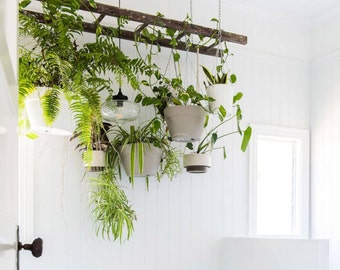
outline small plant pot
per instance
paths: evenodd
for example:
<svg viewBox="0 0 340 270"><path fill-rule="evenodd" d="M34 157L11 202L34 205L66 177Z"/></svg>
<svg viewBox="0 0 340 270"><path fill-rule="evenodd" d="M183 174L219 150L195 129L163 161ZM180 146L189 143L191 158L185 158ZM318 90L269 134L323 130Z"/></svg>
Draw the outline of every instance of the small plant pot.
<svg viewBox="0 0 340 270"><path fill-rule="evenodd" d="M106 155L105 151L101 150L93 150L92 155L92 159L90 164L86 164L85 162L84 166L88 168L88 170L92 172L101 171L104 169L106 162Z"/></svg>
<svg viewBox="0 0 340 270"><path fill-rule="evenodd" d="M234 92L231 83L227 83L229 84L217 84L211 85L205 89L208 96L214 99L216 101L213 101L209 102L209 107L210 111L214 112L218 111L219 107L222 105L225 109L227 112L227 114L231 114L232 107L233 103Z"/></svg>
<svg viewBox="0 0 340 270"><path fill-rule="evenodd" d="M25 102L25 106L27 114L30 124L31 128L34 132L41 133L49 133L53 135L66 136L72 136L75 126L72 116L71 110L69 108L67 100L62 96L60 99L60 110L57 118L51 126L47 126L43 118L43 111L41 106L41 102L39 94L43 95L47 88L42 87L38 87L36 91L26 98Z"/></svg>
<svg viewBox="0 0 340 270"><path fill-rule="evenodd" d="M169 129L170 135L173 141L184 142L188 142L199 141L203 133L204 125L206 114L202 107L194 105L180 105L176 106L169 106L164 110L165 120L167 124Z"/></svg>
<svg viewBox="0 0 340 270"><path fill-rule="evenodd" d="M143 156L143 164L142 173L140 173L139 163L138 148L138 144L135 144L135 155L134 162L135 160L134 169L134 176L137 177L156 176L161 160L163 152L160 148L147 144L143 144L144 153ZM128 176L131 177L131 146L129 143L120 150L120 157L125 171Z"/></svg>
<svg viewBox="0 0 340 270"><path fill-rule="evenodd" d="M206 173L211 166L211 157L210 153L199 154L197 153L192 153L190 154L185 154L183 157L183 166L185 167L187 172L192 173Z"/></svg>

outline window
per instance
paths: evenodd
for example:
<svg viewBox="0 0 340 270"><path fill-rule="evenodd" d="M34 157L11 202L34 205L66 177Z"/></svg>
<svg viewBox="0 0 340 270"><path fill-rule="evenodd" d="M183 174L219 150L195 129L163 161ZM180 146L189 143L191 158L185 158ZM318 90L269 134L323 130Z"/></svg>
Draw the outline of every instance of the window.
<svg viewBox="0 0 340 270"><path fill-rule="evenodd" d="M309 233L309 134L308 130L295 129L258 125L252 125L253 129L253 133L252 140L250 144L250 167L249 212L249 232L250 236L282 237L307 238Z"/></svg>

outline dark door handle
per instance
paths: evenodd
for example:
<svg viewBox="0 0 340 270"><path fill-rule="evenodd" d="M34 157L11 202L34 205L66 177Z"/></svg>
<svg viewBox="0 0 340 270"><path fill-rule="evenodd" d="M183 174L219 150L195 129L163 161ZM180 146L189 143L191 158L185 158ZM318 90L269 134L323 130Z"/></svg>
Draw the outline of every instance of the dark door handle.
<svg viewBox="0 0 340 270"><path fill-rule="evenodd" d="M38 258L39 257L42 255L43 247L43 241L41 238L37 238L31 243L33 244L23 244L20 242L18 242L18 249L19 251L22 249L26 250L30 250L33 256Z"/></svg>

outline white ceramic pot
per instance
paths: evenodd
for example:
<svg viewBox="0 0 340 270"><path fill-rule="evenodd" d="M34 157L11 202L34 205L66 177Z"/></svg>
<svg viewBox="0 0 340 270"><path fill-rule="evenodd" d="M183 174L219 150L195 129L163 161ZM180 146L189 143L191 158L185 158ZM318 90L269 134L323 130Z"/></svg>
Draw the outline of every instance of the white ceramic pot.
<svg viewBox="0 0 340 270"><path fill-rule="evenodd" d="M156 176L161 160L163 152L160 148L147 144L143 144L144 153L143 160L144 160L143 164L142 173L140 173L139 163L138 150L138 144L135 144L135 159L134 172L134 176L138 177L151 176ZM124 169L127 175L131 177L131 166L130 168L131 160L131 145L129 144L120 150L120 155Z"/></svg>
<svg viewBox="0 0 340 270"><path fill-rule="evenodd" d="M199 141L203 133L205 119L206 113L200 106L192 105L179 105L177 106L171 106L167 107L164 111L165 119L169 129L170 135L173 141L186 142Z"/></svg>
<svg viewBox="0 0 340 270"><path fill-rule="evenodd" d="M43 113L41 105L40 98L46 90L46 88L40 87L36 91L26 98L25 103L26 110L28 118L30 122L31 129L35 132L42 133L49 133L53 135L67 136L71 136L75 128L75 124L73 120L71 111L69 108L67 100L62 96L60 100L61 104L59 113L57 118L51 126L47 126L43 118Z"/></svg>
<svg viewBox="0 0 340 270"><path fill-rule="evenodd" d="M187 172L192 173L206 173L207 171L211 166L211 157L210 153L203 153L205 154L197 153L192 153L190 154L185 154L183 157L183 166L185 167Z"/></svg>
<svg viewBox="0 0 340 270"><path fill-rule="evenodd" d="M206 88L206 92L209 97L214 98L215 101L213 101L209 102L209 108L212 112L216 112L219 108L222 105L225 109L227 112L227 114L231 114L232 112L233 99L234 95L234 91L231 83L226 83L228 84L218 84L210 85L210 86Z"/></svg>

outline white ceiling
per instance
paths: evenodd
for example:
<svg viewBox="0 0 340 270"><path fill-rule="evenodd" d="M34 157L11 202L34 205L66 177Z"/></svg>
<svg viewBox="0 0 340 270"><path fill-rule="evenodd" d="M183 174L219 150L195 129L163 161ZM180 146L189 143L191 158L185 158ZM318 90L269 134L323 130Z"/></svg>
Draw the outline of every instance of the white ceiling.
<svg viewBox="0 0 340 270"><path fill-rule="evenodd" d="M290 16L299 17L299 18L312 21L324 16L334 13L334 9L340 9L340 0L227 0L230 2L241 5L262 10L268 12L279 12L285 15Z"/></svg>

